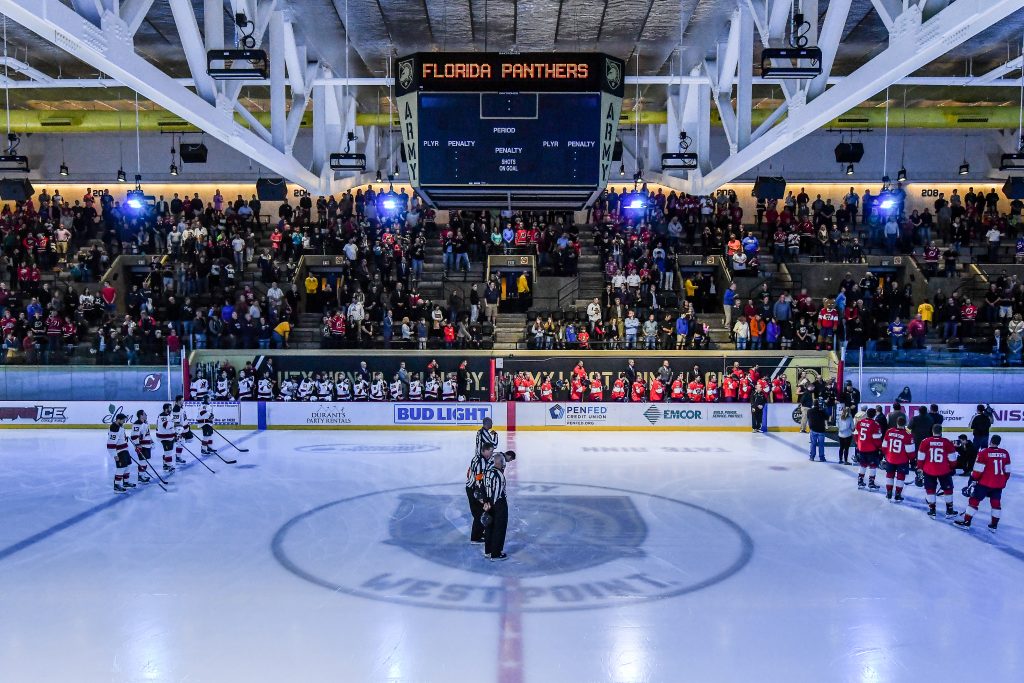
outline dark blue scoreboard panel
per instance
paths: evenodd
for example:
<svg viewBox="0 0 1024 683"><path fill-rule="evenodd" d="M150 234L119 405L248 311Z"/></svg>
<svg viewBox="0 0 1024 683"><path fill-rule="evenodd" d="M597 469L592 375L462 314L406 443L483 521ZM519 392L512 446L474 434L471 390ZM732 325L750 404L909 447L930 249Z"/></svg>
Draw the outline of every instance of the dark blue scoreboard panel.
<svg viewBox="0 0 1024 683"><path fill-rule="evenodd" d="M418 127L421 185L461 186L466 185L597 186L600 175L601 93L510 93L488 92L464 93L422 93L418 95Z"/></svg>

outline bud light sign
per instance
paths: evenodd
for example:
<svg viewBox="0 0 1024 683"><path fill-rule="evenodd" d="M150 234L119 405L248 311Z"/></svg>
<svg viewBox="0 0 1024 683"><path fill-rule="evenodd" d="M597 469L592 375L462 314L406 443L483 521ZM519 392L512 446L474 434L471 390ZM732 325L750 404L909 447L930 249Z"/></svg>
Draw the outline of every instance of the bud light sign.
<svg viewBox="0 0 1024 683"><path fill-rule="evenodd" d="M423 404L398 404L394 406L394 424L399 425L408 424L431 425L479 425L483 419L492 417L491 406L487 404L463 404L425 403Z"/></svg>

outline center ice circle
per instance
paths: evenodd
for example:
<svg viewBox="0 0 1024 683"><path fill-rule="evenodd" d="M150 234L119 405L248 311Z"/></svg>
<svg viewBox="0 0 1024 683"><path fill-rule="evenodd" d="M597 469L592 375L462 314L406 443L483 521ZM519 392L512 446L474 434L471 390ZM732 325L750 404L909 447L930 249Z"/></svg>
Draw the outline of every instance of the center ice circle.
<svg viewBox="0 0 1024 683"><path fill-rule="evenodd" d="M511 505L506 562L494 563L482 558L481 546L468 544L469 513L462 483L422 485L378 491L328 502L288 520L275 534L271 551L282 566L297 577L329 590L376 600L437 609L540 612L596 609L685 595L722 582L741 570L752 557L753 544L747 533L729 518L699 505L661 495L603 486L552 482L520 482L509 492Z"/></svg>

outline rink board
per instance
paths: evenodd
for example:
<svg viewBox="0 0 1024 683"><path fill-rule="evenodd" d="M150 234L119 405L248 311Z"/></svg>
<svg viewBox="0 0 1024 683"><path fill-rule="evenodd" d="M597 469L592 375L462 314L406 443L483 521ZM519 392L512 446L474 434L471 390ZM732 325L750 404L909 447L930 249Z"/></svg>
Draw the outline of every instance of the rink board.
<svg viewBox="0 0 1024 683"><path fill-rule="evenodd" d="M498 431L747 431L751 429L751 408L744 403L586 403L560 402L547 403L455 402L253 402L211 402L216 424L219 428L260 430L271 429L398 430L475 430L489 416ZM166 402L158 401L124 403L101 401L0 401L0 428L106 428L115 414L123 412L133 420L137 410L145 410L152 423ZM769 404L765 409L768 432L798 431L801 415L799 407L793 404ZM1024 431L1024 408L1019 404L991 404L995 415L993 431ZM946 432L967 431L978 404L952 404L940 406ZM186 411L194 421L200 403L186 402ZM915 415L920 404L906 405L908 415Z"/></svg>

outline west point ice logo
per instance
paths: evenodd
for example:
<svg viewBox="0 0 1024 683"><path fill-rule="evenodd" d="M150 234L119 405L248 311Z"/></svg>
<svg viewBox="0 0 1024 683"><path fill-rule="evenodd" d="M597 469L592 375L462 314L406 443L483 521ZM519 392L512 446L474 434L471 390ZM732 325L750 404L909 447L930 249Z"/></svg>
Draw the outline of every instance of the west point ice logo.
<svg viewBox="0 0 1024 683"><path fill-rule="evenodd" d="M333 593L427 608L474 611L500 611L513 602L529 613L604 608L689 594L722 581L744 568L754 551L750 537L732 521L714 511L683 501L653 494L601 486L546 482L523 482L510 488L510 521L506 549L511 559L500 564L484 560L480 546L468 544L470 520L461 481L371 492L327 503L290 519L274 536L272 547L276 560L296 577Z"/></svg>
<svg viewBox="0 0 1024 683"><path fill-rule="evenodd" d="M412 59L399 62L398 71L399 83L403 89L408 89L412 82L414 74L413 61Z"/></svg>
<svg viewBox="0 0 1024 683"><path fill-rule="evenodd" d="M620 86L622 75L622 71L619 64L611 60L605 59L606 73L606 80L610 90L615 90Z"/></svg>

